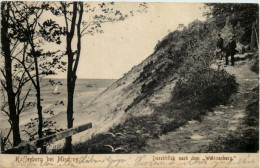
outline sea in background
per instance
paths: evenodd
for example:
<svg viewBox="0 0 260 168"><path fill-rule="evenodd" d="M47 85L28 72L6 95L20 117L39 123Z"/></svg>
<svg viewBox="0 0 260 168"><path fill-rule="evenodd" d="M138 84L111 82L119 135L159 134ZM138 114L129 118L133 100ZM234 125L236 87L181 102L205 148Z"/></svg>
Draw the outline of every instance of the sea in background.
<svg viewBox="0 0 260 168"><path fill-rule="evenodd" d="M65 116L66 112L67 96L67 92L66 79L45 79L47 78L41 80L41 101L43 116L45 120L53 120L57 121L56 127L63 128L66 124L66 120L64 116L60 118L61 115ZM77 110L81 110L97 96L116 81L116 79L77 79L75 88L74 99L74 112L77 113ZM20 131L26 129L25 124L29 123L39 116L37 115L36 102L36 93L35 89L31 87L32 89L27 99L27 106L24 111L20 115ZM1 117L1 122L0 128L3 136L9 131L10 125L8 122L8 117L2 111L0 115ZM21 93L23 97L27 91L30 87L30 85L26 85ZM27 139L26 135L22 135L22 139ZM51 85L50 80L54 81L56 83Z"/></svg>
<svg viewBox="0 0 260 168"><path fill-rule="evenodd" d="M67 80L65 79L43 79L41 82L42 89L41 90L41 95L43 106L47 104L57 103L55 102L57 101L65 101L64 104L67 100ZM75 99L79 98L83 96L87 96L88 93L91 92L99 93L99 91L103 90L109 86L117 80L114 79L77 79L75 88L74 97ZM36 96L34 95L36 94L35 90L31 92L30 96L33 100ZM57 83L57 82L61 82L58 84L54 84L54 85L49 84L49 80L53 80ZM55 92L56 87L58 93L52 93Z"/></svg>

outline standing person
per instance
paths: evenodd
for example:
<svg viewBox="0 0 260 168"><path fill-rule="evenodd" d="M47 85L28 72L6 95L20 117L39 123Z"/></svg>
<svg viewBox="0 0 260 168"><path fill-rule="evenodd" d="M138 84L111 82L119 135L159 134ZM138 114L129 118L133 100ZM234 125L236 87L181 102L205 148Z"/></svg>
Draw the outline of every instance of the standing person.
<svg viewBox="0 0 260 168"><path fill-rule="evenodd" d="M221 34L218 34L217 44L217 48L215 52L216 56L219 57L220 60L222 60L223 54L222 55L223 49L223 37L222 39Z"/></svg>
<svg viewBox="0 0 260 168"><path fill-rule="evenodd" d="M236 43L234 39L233 40L233 36L231 36L228 43L226 47L226 65L230 65L229 64L228 56L231 56L231 65L234 66L234 57L236 50Z"/></svg>

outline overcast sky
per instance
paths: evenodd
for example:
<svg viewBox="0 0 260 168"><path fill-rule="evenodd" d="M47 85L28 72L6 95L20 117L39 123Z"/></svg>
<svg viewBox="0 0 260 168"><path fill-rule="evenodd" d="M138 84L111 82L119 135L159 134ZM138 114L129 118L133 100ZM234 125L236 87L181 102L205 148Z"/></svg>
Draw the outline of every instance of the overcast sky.
<svg viewBox="0 0 260 168"><path fill-rule="evenodd" d="M203 4L199 3L148 3L148 9L147 13L143 13L129 18L122 22L113 23L109 23L103 26L104 34L97 34L93 36L85 36L82 40L82 51L77 74L78 78L82 78L117 79L123 76L123 74L129 71L133 66L138 64L152 53L157 42L165 36L171 31L175 30L179 24L184 24L186 25L192 21L197 19L202 20L206 19L202 16L203 10ZM67 74L59 74L59 77L65 78Z"/></svg>

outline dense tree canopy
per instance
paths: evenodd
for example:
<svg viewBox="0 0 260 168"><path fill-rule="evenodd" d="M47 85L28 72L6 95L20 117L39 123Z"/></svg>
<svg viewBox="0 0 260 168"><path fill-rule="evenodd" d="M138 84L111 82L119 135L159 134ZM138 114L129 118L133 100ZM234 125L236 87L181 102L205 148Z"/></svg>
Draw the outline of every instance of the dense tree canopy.
<svg viewBox="0 0 260 168"><path fill-rule="evenodd" d="M248 3L207 3L206 2L205 7L210 9L204 14L208 17L214 19L214 21L219 28L223 28L226 24L228 21L232 26L232 28L236 30L239 29L241 30L234 34L239 37L243 43L247 43L251 41L251 36L252 32L256 33L259 29L258 23L259 17L259 8L258 4Z"/></svg>

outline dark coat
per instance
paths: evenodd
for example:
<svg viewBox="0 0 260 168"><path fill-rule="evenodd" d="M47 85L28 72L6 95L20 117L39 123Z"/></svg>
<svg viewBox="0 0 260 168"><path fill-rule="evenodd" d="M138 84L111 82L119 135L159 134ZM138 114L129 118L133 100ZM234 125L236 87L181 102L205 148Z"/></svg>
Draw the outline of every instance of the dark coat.
<svg viewBox="0 0 260 168"><path fill-rule="evenodd" d="M223 46L223 38L221 37L220 36L217 40L217 48L221 48L222 50Z"/></svg>
<svg viewBox="0 0 260 168"><path fill-rule="evenodd" d="M229 41L226 47L227 54L230 55L234 55L236 52L236 43L233 39L232 41Z"/></svg>

